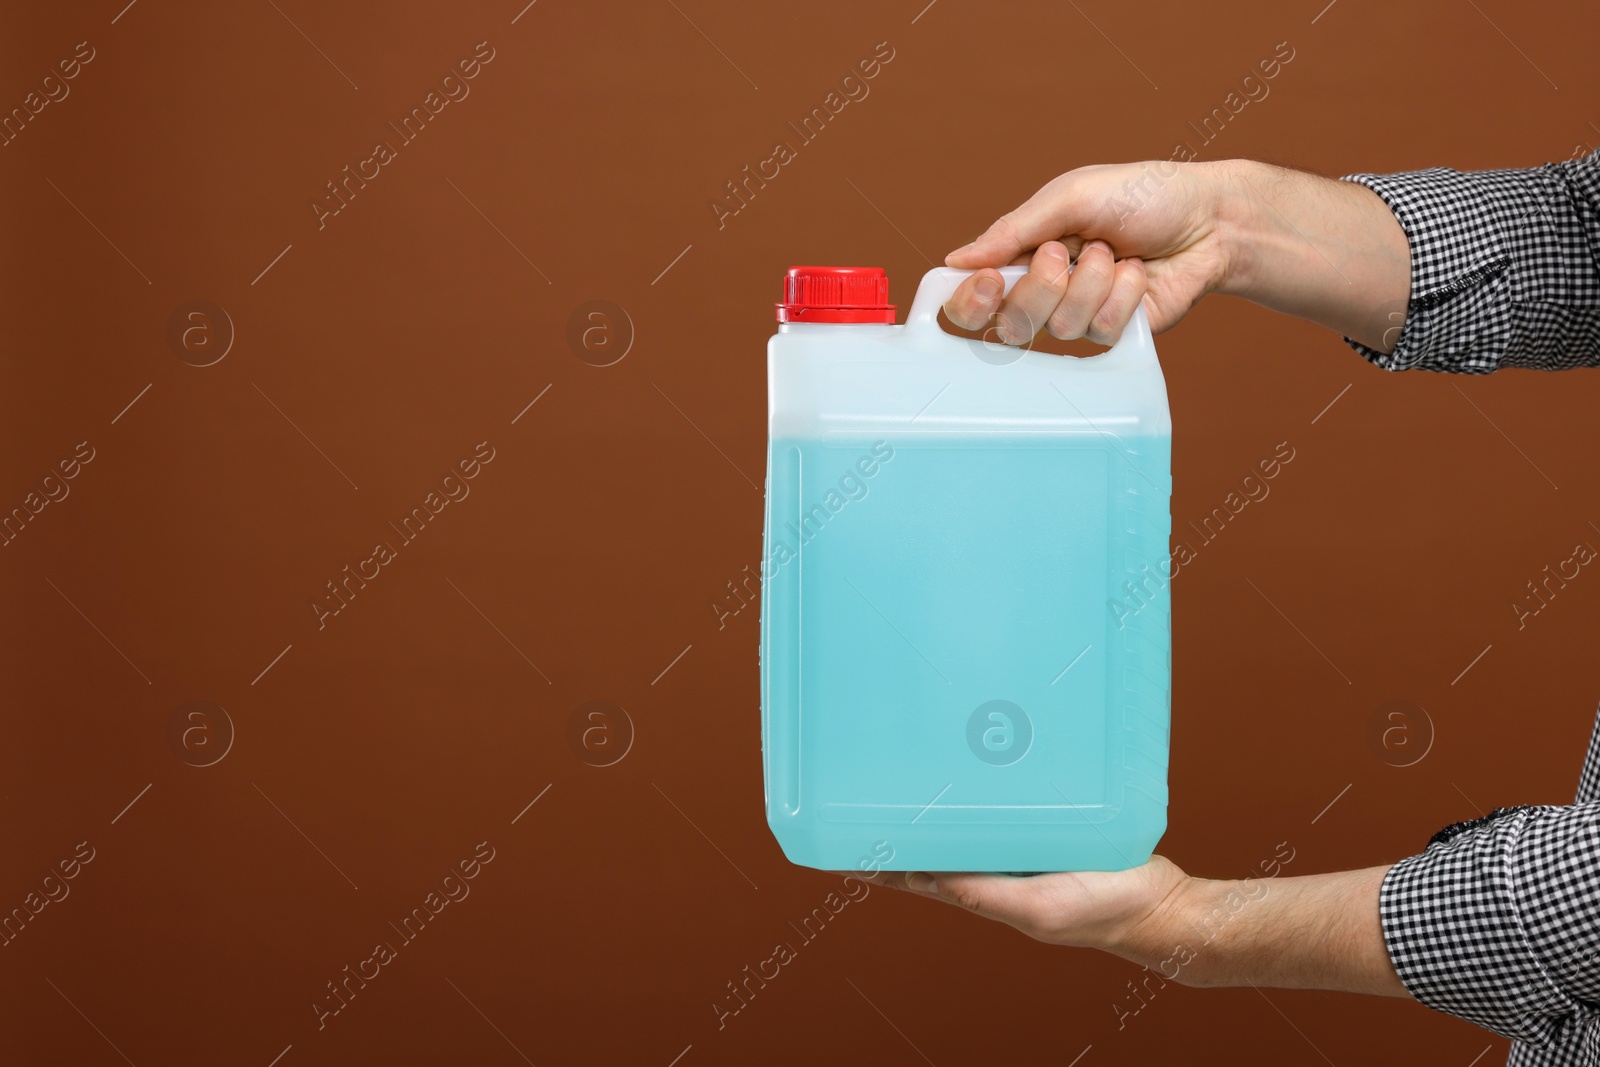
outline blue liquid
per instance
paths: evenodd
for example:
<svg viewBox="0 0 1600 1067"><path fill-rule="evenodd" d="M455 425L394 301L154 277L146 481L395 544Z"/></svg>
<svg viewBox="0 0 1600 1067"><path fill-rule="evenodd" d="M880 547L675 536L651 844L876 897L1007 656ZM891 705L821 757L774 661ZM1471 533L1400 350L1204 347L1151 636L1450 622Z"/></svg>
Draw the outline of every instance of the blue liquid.
<svg viewBox="0 0 1600 1067"><path fill-rule="evenodd" d="M1033 438L989 435L773 441L769 453L762 617L763 741L769 823L791 862L823 869L1034 871L1127 869L1147 860L1165 828L1170 675L1169 533L1170 439L1092 434Z"/></svg>

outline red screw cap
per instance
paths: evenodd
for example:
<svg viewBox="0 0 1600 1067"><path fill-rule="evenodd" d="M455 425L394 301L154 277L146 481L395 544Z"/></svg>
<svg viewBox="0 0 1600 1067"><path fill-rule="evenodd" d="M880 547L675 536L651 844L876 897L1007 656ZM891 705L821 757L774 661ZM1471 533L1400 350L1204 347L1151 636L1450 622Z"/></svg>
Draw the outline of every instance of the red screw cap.
<svg viewBox="0 0 1600 1067"><path fill-rule="evenodd" d="M783 323L895 323L895 306L888 302L888 280L885 270L877 267L842 267L794 266L787 273L784 285L784 301L777 304L776 321Z"/></svg>

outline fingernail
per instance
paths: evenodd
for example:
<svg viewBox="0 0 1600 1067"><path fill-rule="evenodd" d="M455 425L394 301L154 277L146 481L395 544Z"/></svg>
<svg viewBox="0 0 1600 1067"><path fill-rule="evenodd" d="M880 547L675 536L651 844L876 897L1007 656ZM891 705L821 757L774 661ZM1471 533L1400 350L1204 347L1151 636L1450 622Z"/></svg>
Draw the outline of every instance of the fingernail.
<svg viewBox="0 0 1600 1067"><path fill-rule="evenodd" d="M960 247L947 254L947 259L952 258L966 254L976 247L977 242L974 241Z"/></svg>
<svg viewBox="0 0 1600 1067"><path fill-rule="evenodd" d="M914 872L907 875L906 881L909 888L916 891L932 893L937 891L937 883L930 875L920 872Z"/></svg>
<svg viewBox="0 0 1600 1067"><path fill-rule="evenodd" d="M1102 240L1097 239L1091 241L1085 246L1084 251L1086 251L1090 248L1098 248L1110 253L1112 251L1108 243Z"/></svg>
<svg viewBox="0 0 1600 1067"><path fill-rule="evenodd" d="M985 304L989 303L1001 294L1003 287L1001 282L989 276L983 276L978 279L975 286L975 290L978 297Z"/></svg>

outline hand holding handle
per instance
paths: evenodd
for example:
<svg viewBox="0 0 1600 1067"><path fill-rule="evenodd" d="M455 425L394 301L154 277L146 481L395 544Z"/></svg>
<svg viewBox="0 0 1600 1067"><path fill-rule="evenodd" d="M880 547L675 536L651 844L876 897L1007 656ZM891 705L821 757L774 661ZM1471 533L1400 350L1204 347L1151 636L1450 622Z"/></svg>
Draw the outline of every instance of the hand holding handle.
<svg viewBox="0 0 1600 1067"><path fill-rule="evenodd" d="M952 297L960 283L976 272L948 267L934 267L923 276L911 305L904 328L909 332L924 334L941 334L955 341L963 340L944 333L937 318L941 306ZM1090 361L1115 360L1117 365L1133 365L1156 361L1156 354L1146 312L1141 302L1116 344L1099 356L1089 357ZM1004 282L1004 291L1008 294L1029 269L1023 265L1013 265L998 268Z"/></svg>

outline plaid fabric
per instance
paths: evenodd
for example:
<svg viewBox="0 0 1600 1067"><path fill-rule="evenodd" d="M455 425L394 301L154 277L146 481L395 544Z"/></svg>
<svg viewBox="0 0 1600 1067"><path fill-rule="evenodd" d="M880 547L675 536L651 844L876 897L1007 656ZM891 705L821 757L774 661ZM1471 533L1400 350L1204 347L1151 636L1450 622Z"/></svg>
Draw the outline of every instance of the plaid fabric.
<svg viewBox="0 0 1600 1067"><path fill-rule="evenodd" d="M1514 1067L1600 1066L1600 721L1597 716L1574 805L1508 807L1439 831L1421 854L1399 861L1380 888L1380 917L1389 953L1403 984L1421 1003L1514 1039L1508 1063ZM1553 369L1600 365L1600 155L1599 151L1583 159L1531 169L1463 173L1441 168L1387 176L1363 174L1347 177L1372 189L1390 206L1408 236L1412 259L1410 303L1389 355L1345 338L1363 356L1384 368L1486 373L1505 366Z"/></svg>
<svg viewBox="0 0 1600 1067"><path fill-rule="evenodd" d="M1390 175L1356 174L1344 178L1371 188L1389 205L1408 236L1412 261L1410 301L1403 323L1395 323L1394 352L1386 354L1345 338L1363 356L1387 370L1420 369L1465 373L1487 373L1505 366L1551 370L1600 365L1600 151L1581 159L1524 170L1461 172L1440 168Z"/></svg>

